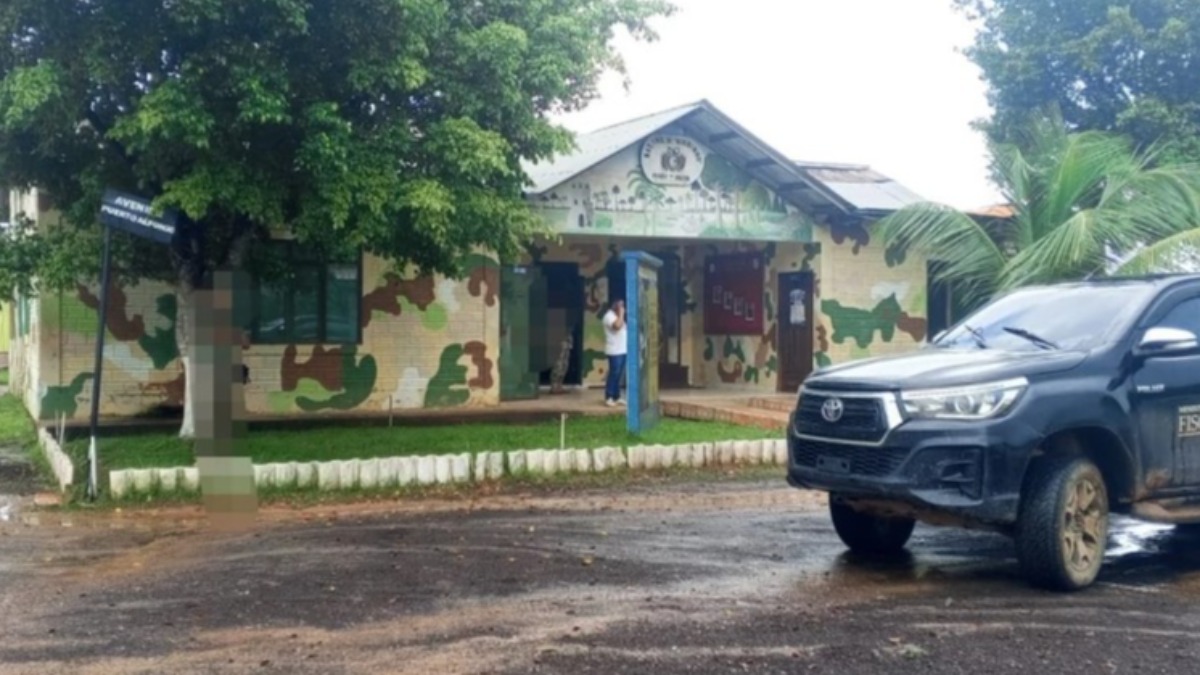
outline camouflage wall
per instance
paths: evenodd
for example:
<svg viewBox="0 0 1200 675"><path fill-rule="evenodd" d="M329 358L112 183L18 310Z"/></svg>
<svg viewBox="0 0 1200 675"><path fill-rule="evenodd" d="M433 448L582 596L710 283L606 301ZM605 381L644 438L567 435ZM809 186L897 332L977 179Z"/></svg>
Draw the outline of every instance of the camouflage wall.
<svg viewBox="0 0 1200 675"><path fill-rule="evenodd" d="M705 335L702 321L695 322L696 343L703 350L694 361L704 365L701 385L768 392L777 391L776 333L778 316L778 276L781 272L811 270L815 273L814 342L814 365L818 367L851 360L905 351L914 348L926 339L926 284L924 259L914 255L898 256L873 242L867 228L817 227L817 244L718 244L705 247L710 254L761 250L765 258L764 302L766 329L762 336ZM703 267L695 269L694 287L703 288Z"/></svg>
<svg viewBox="0 0 1200 675"><path fill-rule="evenodd" d="M927 324L926 259L914 253L906 256L887 250L873 239L869 226L844 227L821 227L819 231L822 252L818 288L818 321L815 350L818 366L910 350L926 340Z"/></svg>
<svg viewBox="0 0 1200 675"><path fill-rule="evenodd" d="M493 258L478 254L470 261L468 277L459 281L397 272L385 261L369 257L363 263L363 344L350 346L292 345L253 345L245 354L252 380L245 393L248 411L258 414L304 414L359 410L404 409L496 404L499 398L496 363L499 319L499 268ZM107 415L131 415L147 412L159 406L182 406L184 394L183 370L176 338L177 301L168 286L148 282L125 288L113 288L107 317L102 412ZM39 345L40 363L22 356L14 374L31 393L30 410L44 419L85 417L88 411L98 308L98 288L80 285L72 292L45 295L29 303L33 309L28 327L19 321L16 345Z"/></svg>

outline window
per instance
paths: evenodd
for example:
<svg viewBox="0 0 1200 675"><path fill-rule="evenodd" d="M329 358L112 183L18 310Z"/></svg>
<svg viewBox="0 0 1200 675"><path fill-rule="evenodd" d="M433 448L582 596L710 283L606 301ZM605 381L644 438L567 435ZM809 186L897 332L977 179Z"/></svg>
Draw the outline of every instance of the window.
<svg viewBox="0 0 1200 675"><path fill-rule="evenodd" d="M1174 307L1158 325L1164 327L1183 329L1200 335L1200 298L1194 298L1185 301Z"/></svg>
<svg viewBox="0 0 1200 675"><path fill-rule="evenodd" d="M275 267L272 274L256 279L253 285L253 315L251 333L253 342L261 344L358 344L361 340L360 320L361 304L361 255L339 260L330 260L317 257L293 241L271 242L268 255Z"/></svg>

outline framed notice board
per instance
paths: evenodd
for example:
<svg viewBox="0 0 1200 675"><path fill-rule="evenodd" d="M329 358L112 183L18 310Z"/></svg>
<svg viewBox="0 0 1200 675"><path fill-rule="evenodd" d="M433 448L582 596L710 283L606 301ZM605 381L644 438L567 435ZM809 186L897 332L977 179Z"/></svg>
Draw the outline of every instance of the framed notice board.
<svg viewBox="0 0 1200 675"><path fill-rule="evenodd" d="M711 256L705 260L704 291L704 325L706 334L745 335L762 335L764 322L763 313L765 264L760 253L741 253Z"/></svg>

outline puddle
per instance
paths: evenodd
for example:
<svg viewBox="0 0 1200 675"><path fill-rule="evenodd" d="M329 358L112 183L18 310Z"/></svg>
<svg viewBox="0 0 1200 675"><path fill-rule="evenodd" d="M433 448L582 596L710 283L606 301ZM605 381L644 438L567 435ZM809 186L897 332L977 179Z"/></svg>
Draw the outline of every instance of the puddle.
<svg viewBox="0 0 1200 675"><path fill-rule="evenodd" d="M1115 559L1146 552L1151 552L1160 548L1162 539L1173 535L1175 526L1120 519L1114 519L1112 525L1114 526L1110 532L1110 540L1106 558Z"/></svg>

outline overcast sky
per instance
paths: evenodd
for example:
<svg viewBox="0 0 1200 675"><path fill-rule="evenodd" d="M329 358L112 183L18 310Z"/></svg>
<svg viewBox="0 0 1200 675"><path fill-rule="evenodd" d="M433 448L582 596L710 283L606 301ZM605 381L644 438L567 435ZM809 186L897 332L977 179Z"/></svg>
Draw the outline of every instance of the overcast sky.
<svg viewBox="0 0 1200 675"><path fill-rule="evenodd" d="M950 0L674 0L680 11L656 24L661 40L646 45L623 38L617 44L626 59L631 86L626 92L619 76L609 75L602 88L603 96L586 110L560 119L571 129L582 132L655 111L706 98L765 141L794 159L869 164L925 197L961 208L981 207L1001 200L986 178L986 150L982 136L969 127L970 121L990 114L979 70L956 50L971 43L973 26L952 7Z"/></svg>

